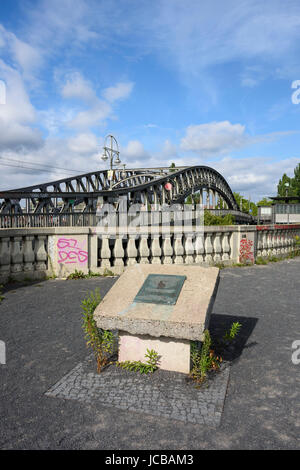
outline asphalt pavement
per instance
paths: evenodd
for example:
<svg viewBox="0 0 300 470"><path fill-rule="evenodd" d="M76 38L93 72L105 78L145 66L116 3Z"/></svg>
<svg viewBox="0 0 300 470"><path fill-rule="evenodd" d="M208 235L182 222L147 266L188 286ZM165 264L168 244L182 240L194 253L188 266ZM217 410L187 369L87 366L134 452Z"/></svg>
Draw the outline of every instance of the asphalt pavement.
<svg viewBox="0 0 300 470"><path fill-rule="evenodd" d="M300 421L299 381L300 365L292 362L292 354L297 355L291 344L300 339L300 257L260 266L221 269L218 292L211 319L210 329L215 336L222 333L234 321L240 321L242 327L236 347L226 359L231 361L229 382L220 425L216 428L199 424L185 423L163 417L123 410L103 404L49 397L44 394L88 355L82 328L81 300L98 286L103 297L117 279L106 277L78 280L50 280L36 283L10 284L4 290L4 299L0 304L0 340L6 344L6 364L0 364L0 449L136 449L186 450L201 449L299 449Z"/></svg>

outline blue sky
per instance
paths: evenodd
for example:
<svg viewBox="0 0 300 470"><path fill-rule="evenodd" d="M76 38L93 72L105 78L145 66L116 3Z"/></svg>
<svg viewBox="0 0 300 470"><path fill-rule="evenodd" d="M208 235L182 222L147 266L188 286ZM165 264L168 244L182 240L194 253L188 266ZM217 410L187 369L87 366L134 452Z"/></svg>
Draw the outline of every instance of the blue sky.
<svg viewBox="0 0 300 470"><path fill-rule="evenodd" d="M300 120L300 104L293 103L292 96L298 90L292 88L292 83L300 79L300 1L245 1L143 0L0 0L0 79L6 86L5 103L0 103L0 189L8 189L52 180L106 167L100 158L105 135L112 134L117 138L121 151L121 160L129 167L167 166L174 162L179 165L205 165L213 167L223 174L233 189L255 200L276 193L276 185L284 172L291 176L299 160Z"/></svg>

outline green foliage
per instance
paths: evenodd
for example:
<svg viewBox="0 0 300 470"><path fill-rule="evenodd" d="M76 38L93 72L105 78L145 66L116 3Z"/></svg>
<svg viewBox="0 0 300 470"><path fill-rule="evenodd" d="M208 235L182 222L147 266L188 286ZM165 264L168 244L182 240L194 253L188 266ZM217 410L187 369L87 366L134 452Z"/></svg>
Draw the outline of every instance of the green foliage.
<svg viewBox="0 0 300 470"><path fill-rule="evenodd" d="M158 353L153 350L146 349L147 353L146 351L145 358L148 360L144 363L140 361L130 361L116 362L117 366L130 371L140 372L141 374L145 374L152 373L157 369L158 365Z"/></svg>
<svg viewBox="0 0 300 470"><path fill-rule="evenodd" d="M176 171L176 167L175 163L171 163L170 167L169 168L169 172L173 172Z"/></svg>
<svg viewBox="0 0 300 470"><path fill-rule="evenodd" d="M75 272L70 274L67 278L67 280L72 279L87 279L95 277L103 277L114 276L114 273L108 269L106 267L104 271L101 275L101 273L96 273L91 271L90 270L88 274L84 274L80 269L78 272L76 268L75 271Z"/></svg>
<svg viewBox="0 0 300 470"><path fill-rule="evenodd" d="M264 198L260 200L257 204L257 206L272 206L273 202L271 199L264 197Z"/></svg>
<svg viewBox="0 0 300 470"><path fill-rule="evenodd" d="M103 367L107 364L109 356L113 353L114 343L115 342L113 333L107 330L99 329L94 318L94 312L101 299L99 289L95 289L95 292L90 292L86 298L81 303L83 315L83 323L82 328L84 329L85 333L86 344L93 350L97 363L97 372L100 373Z"/></svg>
<svg viewBox="0 0 300 470"><path fill-rule="evenodd" d="M239 193L237 192L233 192L233 194L238 205L240 210L243 212L250 214L250 213L254 216L258 215L257 214L257 207L255 203L250 201L251 200L247 199Z"/></svg>
<svg viewBox="0 0 300 470"><path fill-rule="evenodd" d="M300 164L299 162L294 170L294 177L292 183L293 190L295 194L299 197L300 197Z"/></svg>
<svg viewBox="0 0 300 470"><path fill-rule="evenodd" d="M277 195L280 196L293 196L300 197L300 163L298 163L294 170L294 177L289 177L284 173L277 186ZM297 202L297 200L294 201Z"/></svg>
<svg viewBox="0 0 300 470"><path fill-rule="evenodd" d="M241 323L237 322L233 322L231 327L229 331L225 332L225 334L223 338L226 341L232 342L239 332L241 327L242 327Z"/></svg>
<svg viewBox="0 0 300 470"><path fill-rule="evenodd" d="M255 261L255 264L260 265L264 265L268 264L268 262L265 258L259 257L257 257Z"/></svg>
<svg viewBox="0 0 300 470"><path fill-rule="evenodd" d="M80 269L78 272L76 268L75 271L75 272L70 274L67 276L67 280L74 279L82 279L86 278L86 276Z"/></svg>
<svg viewBox="0 0 300 470"><path fill-rule="evenodd" d="M191 356L192 366L190 376L199 383L204 382L206 378L209 371L219 369L222 358L215 356L214 352L211 348L212 342L209 330L206 329L204 332L204 339L200 350L195 342L191 342Z"/></svg>
<svg viewBox="0 0 300 470"><path fill-rule="evenodd" d="M102 276L106 277L110 276L114 276L114 273L110 270L106 268L105 269L102 275Z"/></svg>
<svg viewBox="0 0 300 470"><path fill-rule="evenodd" d="M204 210L204 225L234 225L234 221L235 221L234 217L230 214L228 214L225 216L218 216L211 214L209 210Z"/></svg>

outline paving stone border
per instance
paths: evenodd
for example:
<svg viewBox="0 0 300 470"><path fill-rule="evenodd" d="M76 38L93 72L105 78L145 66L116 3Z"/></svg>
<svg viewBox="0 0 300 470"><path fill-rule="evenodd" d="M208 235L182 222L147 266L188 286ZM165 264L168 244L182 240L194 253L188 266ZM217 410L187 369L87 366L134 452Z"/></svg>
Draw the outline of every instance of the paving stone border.
<svg viewBox="0 0 300 470"><path fill-rule="evenodd" d="M229 377L230 370L229 363L222 364L220 371L211 374L207 384L199 388L195 388L195 383L190 380L186 374L161 370L157 370L152 374L147 375L124 370L113 365L109 365L98 375L95 369L96 365L93 355L89 355L47 391L45 395L49 397L78 400L82 402L92 402L124 410L128 410L190 423L203 424L216 427L220 425Z"/></svg>

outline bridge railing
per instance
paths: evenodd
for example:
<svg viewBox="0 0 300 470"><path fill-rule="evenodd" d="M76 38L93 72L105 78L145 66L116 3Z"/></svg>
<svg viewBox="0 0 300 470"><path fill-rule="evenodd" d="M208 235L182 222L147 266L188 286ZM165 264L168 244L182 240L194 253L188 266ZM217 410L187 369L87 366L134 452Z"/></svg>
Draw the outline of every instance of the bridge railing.
<svg viewBox="0 0 300 470"><path fill-rule="evenodd" d="M300 224L295 225L241 226L208 226L202 232L191 226L189 230L181 232L172 227L169 231L160 226L152 232L143 227L136 227L129 231L119 227L113 234L108 227L61 227L4 229L0 231L0 283L6 282L10 279L22 280L27 279L42 279L48 276L65 277L76 270L85 272L103 273L108 270L119 275L127 266L135 264L164 264L211 265L241 263L251 264L259 257L267 258L271 256L285 257L296 250L295 236L300 234Z"/></svg>
<svg viewBox="0 0 300 470"><path fill-rule="evenodd" d="M97 219L95 213L79 213L73 212L75 213L47 214L35 214L31 213L13 214L0 214L0 229L17 228L42 227L80 227L95 226L97 223Z"/></svg>
<svg viewBox="0 0 300 470"><path fill-rule="evenodd" d="M73 227L94 227L105 223L109 223L109 218L113 220L114 225L118 226L123 223L125 216L129 224L138 219L138 225L161 225L166 221L172 224L181 218L193 225L197 225L200 214L198 210L187 210L179 211L178 209L175 211L160 210L150 211L129 211L126 213L121 213L115 212L104 215L93 212L79 212L52 214L35 214L31 213L13 214L0 214L0 229L19 228ZM228 214L235 216L238 220L242 218L243 223L251 223L253 217L248 214L232 210L213 210L209 209L210 213L220 216ZM206 208L204 205L202 211Z"/></svg>

